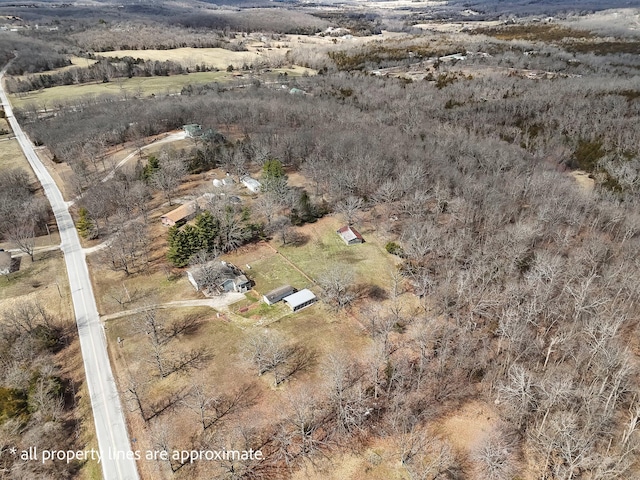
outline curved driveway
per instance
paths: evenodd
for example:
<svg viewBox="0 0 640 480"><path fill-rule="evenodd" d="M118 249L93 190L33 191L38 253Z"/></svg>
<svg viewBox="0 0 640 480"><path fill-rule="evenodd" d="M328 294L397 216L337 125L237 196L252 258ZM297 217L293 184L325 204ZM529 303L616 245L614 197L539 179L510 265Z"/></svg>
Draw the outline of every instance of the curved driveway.
<svg viewBox="0 0 640 480"><path fill-rule="evenodd" d="M104 330L100 322L84 253L81 247L77 231L61 193L51 176L35 153L31 142L22 130L14 116L2 84L6 67L0 74L0 98L4 107L6 117L25 155L41 184L53 210L57 223L61 239L61 248L64 254L72 297L87 382L93 413L98 443L102 459L101 464L104 480L135 480L139 479L135 460L126 458L130 448L129 438L118 392L114 379L109 360Z"/></svg>

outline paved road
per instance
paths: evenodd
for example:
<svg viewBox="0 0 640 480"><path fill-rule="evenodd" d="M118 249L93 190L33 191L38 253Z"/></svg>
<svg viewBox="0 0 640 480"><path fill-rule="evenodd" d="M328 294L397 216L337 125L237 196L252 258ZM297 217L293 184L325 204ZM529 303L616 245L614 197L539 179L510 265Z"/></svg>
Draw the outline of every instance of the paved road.
<svg viewBox="0 0 640 480"><path fill-rule="evenodd" d="M139 478L135 461L131 459L116 459L117 455L124 456L130 451L130 443L119 396L109 361L104 330L100 322L85 257L73 222L61 193L51 176L35 153L31 142L20 127L13 114L7 97L2 86L2 78L7 67L0 74L0 99L4 107L7 119L26 157L40 182L51 205L57 222L61 240L61 248L64 254L77 324L86 377L91 401L99 448L103 459L101 463L104 480L135 480Z"/></svg>

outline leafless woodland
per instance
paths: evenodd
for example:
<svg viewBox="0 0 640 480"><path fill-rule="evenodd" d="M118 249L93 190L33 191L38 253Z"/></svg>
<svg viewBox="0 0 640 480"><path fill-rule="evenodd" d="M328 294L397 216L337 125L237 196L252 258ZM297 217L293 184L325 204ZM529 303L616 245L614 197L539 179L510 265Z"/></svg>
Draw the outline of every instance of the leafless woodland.
<svg viewBox="0 0 640 480"><path fill-rule="evenodd" d="M77 173L78 190L92 192L84 203L96 222L127 234L124 218L138 217L144 224L144 197L161 184L143 184L138 172L128 172L99 184L99 167L86 152L194 123L241 132L244 139L219 145L202 142L180 157L183 164L255 168L271 156L309 180L311 200L340 212L357 202L348 212L366 216L385 237L401 245L402 267L396 283L420 296L422 308L409 314L399 308L354 309L368 336L366 351L320 357L270 332L248 337L242 351L255 378L274 370L281 413L259 421L242 414L258 402L250 385L239 385L236 391L219 391L204 382L187 391L170 392L158 402L145 403L146 379L130 378L127 389L158 445L171 450L177 417L195 448L262 448L264 461L219 463L214 471L200 471L201 466L167 462L163 469L178 478L282 478L348 449L361 450L375 438L394 439L405 477L413 479L600 479L633 478L638 475L638 422L640 415L637 354L640 266L636 260L640 229L638 190L640 94L636 60L627 55L572 54L548 45L534 55L523 55L534 46L469 36L465 48L493 52L479 75L462 69L462 64L437 66L429 79L414 81L369 75L366 70L381 60L372 49L344 53L342 58L364 55L364 65L352 70L326 57L316 60L329 68L320 75L292 81L306 95L296 95L255 82L252 86L214 85L186 90L180 97L95 100L60 107L55 118L37 119L34 112L21 112L33 138L45 144ZM495 407L501 421L474 453L466 456L424 429L471 400ZM181 359L161 356L171 337L164 334L149 340L156 377L175 375ZM499 70L503 67L540 69L569 75L537 80ZM577 167L588 171L596 182L593 191L582 187L566 172ZM300 379L299 372L314 372L312 385ZM269 224L271 217L255 209L254 218ZM207 355L195 351L193 369Z"/></svg>

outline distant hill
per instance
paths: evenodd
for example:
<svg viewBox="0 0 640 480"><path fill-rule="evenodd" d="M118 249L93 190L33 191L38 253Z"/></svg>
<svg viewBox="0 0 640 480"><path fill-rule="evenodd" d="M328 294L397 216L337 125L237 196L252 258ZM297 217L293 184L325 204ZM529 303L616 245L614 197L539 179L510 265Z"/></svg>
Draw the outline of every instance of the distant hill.
<svg viewBox="0 0 640 480"><path fill-rule="evenodd" d="M519 15L544 14L556 14L566 12L583 12L581 13L600 11L615 8L624 8L637 7L639 2L630 0L452 0L448 2L450 7L455 7L473 10L482 14L501 15L506 15L510 14Z"/></svg>

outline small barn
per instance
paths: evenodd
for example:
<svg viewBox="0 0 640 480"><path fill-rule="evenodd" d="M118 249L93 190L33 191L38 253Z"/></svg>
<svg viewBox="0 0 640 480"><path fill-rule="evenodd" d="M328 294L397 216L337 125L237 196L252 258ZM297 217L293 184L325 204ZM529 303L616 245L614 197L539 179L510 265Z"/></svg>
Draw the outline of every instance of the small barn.
<svg viewBox="0 0 640 480"><path fill-rule="evenodd" d="M283 300L291 309L294 312L298 311L306 307L311 305L317 301L316 297L311 291L307 289L303 289L295 293L284 298Z"/></svg>
<svg viewBox="0 0 640 480"><path fill-rule="evenodd" d="M296 290L289 285L284 285L273 290L263 295L263 299L266 304L272 305L278 302L284 298L293 294Z"/></svg>
<svg viewBox="0 0 640 480"><path fill-rule="evenodd" d="M254 193L255 193L259 192L261 187L261 183L257 180L249 176L246 176L241 179L242 184L249 190Z"/></svg>
<svg viewBox="0 0 640 480"><path fill-rule="evenodd" d="M361 234L355 229L348 225L337 230L337 232L345 243L348 245L351 245L360 243L364 243L364 240Z"/></svg>
<svg viewBox="0 0 640 480"><path fill-rule="evenodd" d="M184 223L189 220L195 217L197 213L198 207L196 201L190 201L165 214L161 216L161 221L164 226L170 227L175 225Z"/></svg>

